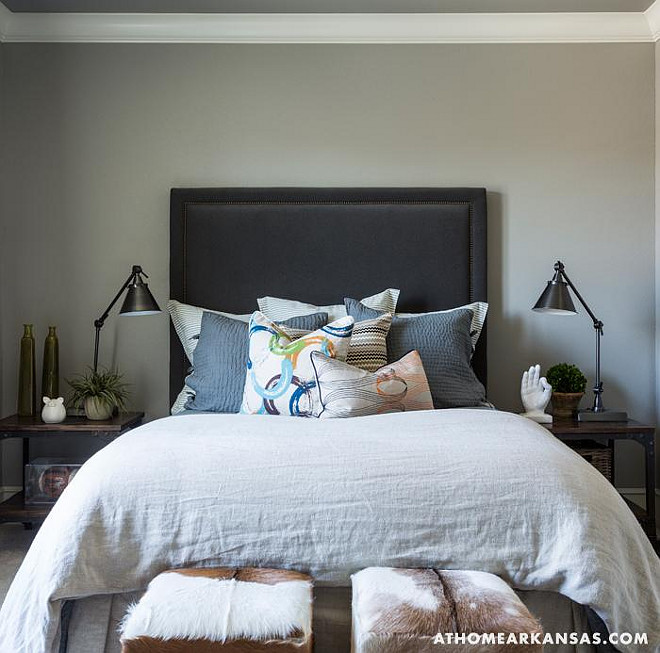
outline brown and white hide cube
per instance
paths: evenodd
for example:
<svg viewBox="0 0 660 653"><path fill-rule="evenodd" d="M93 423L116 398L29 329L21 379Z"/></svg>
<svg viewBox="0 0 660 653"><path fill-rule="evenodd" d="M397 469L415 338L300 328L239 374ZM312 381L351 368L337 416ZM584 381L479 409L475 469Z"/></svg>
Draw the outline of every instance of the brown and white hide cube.
<svg viewBox="0 0 660 653"><path fill-rule="evenodd" d="M120 627L122 648L122 653L257 653L275 651L282 653L312 653L312 582L309 576L295 571L253 568L211 568L207 569L180 569L163 572L153 579L141 599L130 608Z"/></svg>
<svg viewBox="0 0 660 653"><path fill-rule="evenodd" d="M401 569L372 567L363 570L352 576L353 599L352 653L493 653L539 653L544 649L541 643L543 632L539 623L530 613L511 588L500 578L491 574L477 571L449 571L429 569ZM467 635L474 634L500 634L501 643L470 642ZM511 633L517 634L516 643L506 642ZM460 638L454 639L452 634L466 634L465 642ZM539 638L539 643L532 643L534 634Z"/></svg>

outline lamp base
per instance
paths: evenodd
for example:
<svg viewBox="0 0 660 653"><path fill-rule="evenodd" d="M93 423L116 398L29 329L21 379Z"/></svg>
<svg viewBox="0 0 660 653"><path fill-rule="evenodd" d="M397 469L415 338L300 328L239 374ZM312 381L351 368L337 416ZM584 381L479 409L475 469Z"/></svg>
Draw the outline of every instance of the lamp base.
<svg viewBox="0 0 660 653"><path fill-rule="evenodd" d="M628 421L627 411L618 410L606 410L595 412L590 409L579 410L578 413L577 418L579 422L624 422Z"/></svg>

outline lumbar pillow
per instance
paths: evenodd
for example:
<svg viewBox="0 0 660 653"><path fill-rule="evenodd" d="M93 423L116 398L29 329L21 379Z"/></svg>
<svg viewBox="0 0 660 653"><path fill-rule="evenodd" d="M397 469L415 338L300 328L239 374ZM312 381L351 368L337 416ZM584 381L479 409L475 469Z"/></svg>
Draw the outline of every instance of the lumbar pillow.
<svg viewBox="0 0 660 653"><path fill-rule="evenodd" d="M312 352L311 358L315 373L321 407L319 418L354 417L386 413L434 409L433 402L422 362L417 351L413 351L394 363L385 366L372 373L367 372L328 357L319 352Z"/></svg>
<svg viewBox="0 0 660 653"><path fill-rule="evenodd" d="M316 416L320 411L314 371L310 356L314 350L333 358L345 361L353 328L354 319L348 316L335 321L311 333L294 340L262 313L254 312L249 325L249 353L241 413L285 415L307 417Z"/></svg>
<svg viewBox="0 0 660 653"><path fill-rule="evenodd" d="M244 386L244 377L245 367L248 356L248 324L240 320L232 319L218 313L204 312L202 319L198 343L195 350L193 371L186 379L186 386L190 388L192 394L185 405L185 409L212 412L235 413L240 410ZM296 339L325 325L327 321L327 313L319 313L311 315L292 318L277 326L290 338Z"/></svg>
<svg viewBox="0 0 660 653"><path fill-rule="evenodd" d="M473 311L466 308L460 308L451 311L422 314L410 317L394 316L387 339L388 362L396 361L412 350L418 350L425 369L435 408L445 408L477 406L485 401L485 390L472 370L471 361L473 352L471 330ZM372 319L378 315L378 311L371 309L352 299L346 299L345 303L349 314L357 320Z"/></svg>
<svg viewBox="0 0 660 653"><path fill-rule="evenodd" d="M392 313L385 313L377 318L355 322L346 360L348 364L370 372L375 371L387 363L387 337L392 320Z"/></svg>
<svg viewBox="0 0 660 653"><path fill-rule="evenodd" d="M322 306L317 306L299 301L266 296L257 300L259 310L272 320L279 321L296 316L319 312L327 312L331 322L347 315L346 307L342 304ZM394 314L400 291L396 289L386 289L378 294L360 300L365 306L380 311Z"/></svg>

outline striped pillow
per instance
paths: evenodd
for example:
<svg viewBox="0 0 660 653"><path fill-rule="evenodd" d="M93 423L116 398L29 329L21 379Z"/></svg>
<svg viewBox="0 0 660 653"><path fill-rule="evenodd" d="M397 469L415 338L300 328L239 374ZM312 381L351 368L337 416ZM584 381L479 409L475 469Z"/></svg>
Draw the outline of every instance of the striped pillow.
<svg viewBox="0 0 660 653"><path fill-rule="evenodd" d="M369 372L373 372L387 364L387 337L393 318L392 313L386 313L376 318L354 323L353 333L346 360L348 364Z"/></svg>

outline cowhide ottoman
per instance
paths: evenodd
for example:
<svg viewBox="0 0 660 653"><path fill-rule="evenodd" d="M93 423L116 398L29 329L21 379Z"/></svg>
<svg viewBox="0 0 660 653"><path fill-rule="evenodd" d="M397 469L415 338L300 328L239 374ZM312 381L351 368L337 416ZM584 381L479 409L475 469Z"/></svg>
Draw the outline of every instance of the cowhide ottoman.
<svg viewBox="0 0 660 653"><path fill-rule="evenodd" d="M541 626L507 584L495 575L475 571L443 571L428 569L367 568L352 576L353 606L352 653L474 653L486 651L493 653L539 653L543 650Z"/></svg>
<svg viewBox="0 0 660 653"><path fill-rule="evenodd" d="M153 579L139 602L131 607L120 625L122 653L255 653L276 651L280 653L312 653L312 583L309 576L293 571L252 568L233 569L227 568L208 569L182 569L167 571Z"/></svg>

